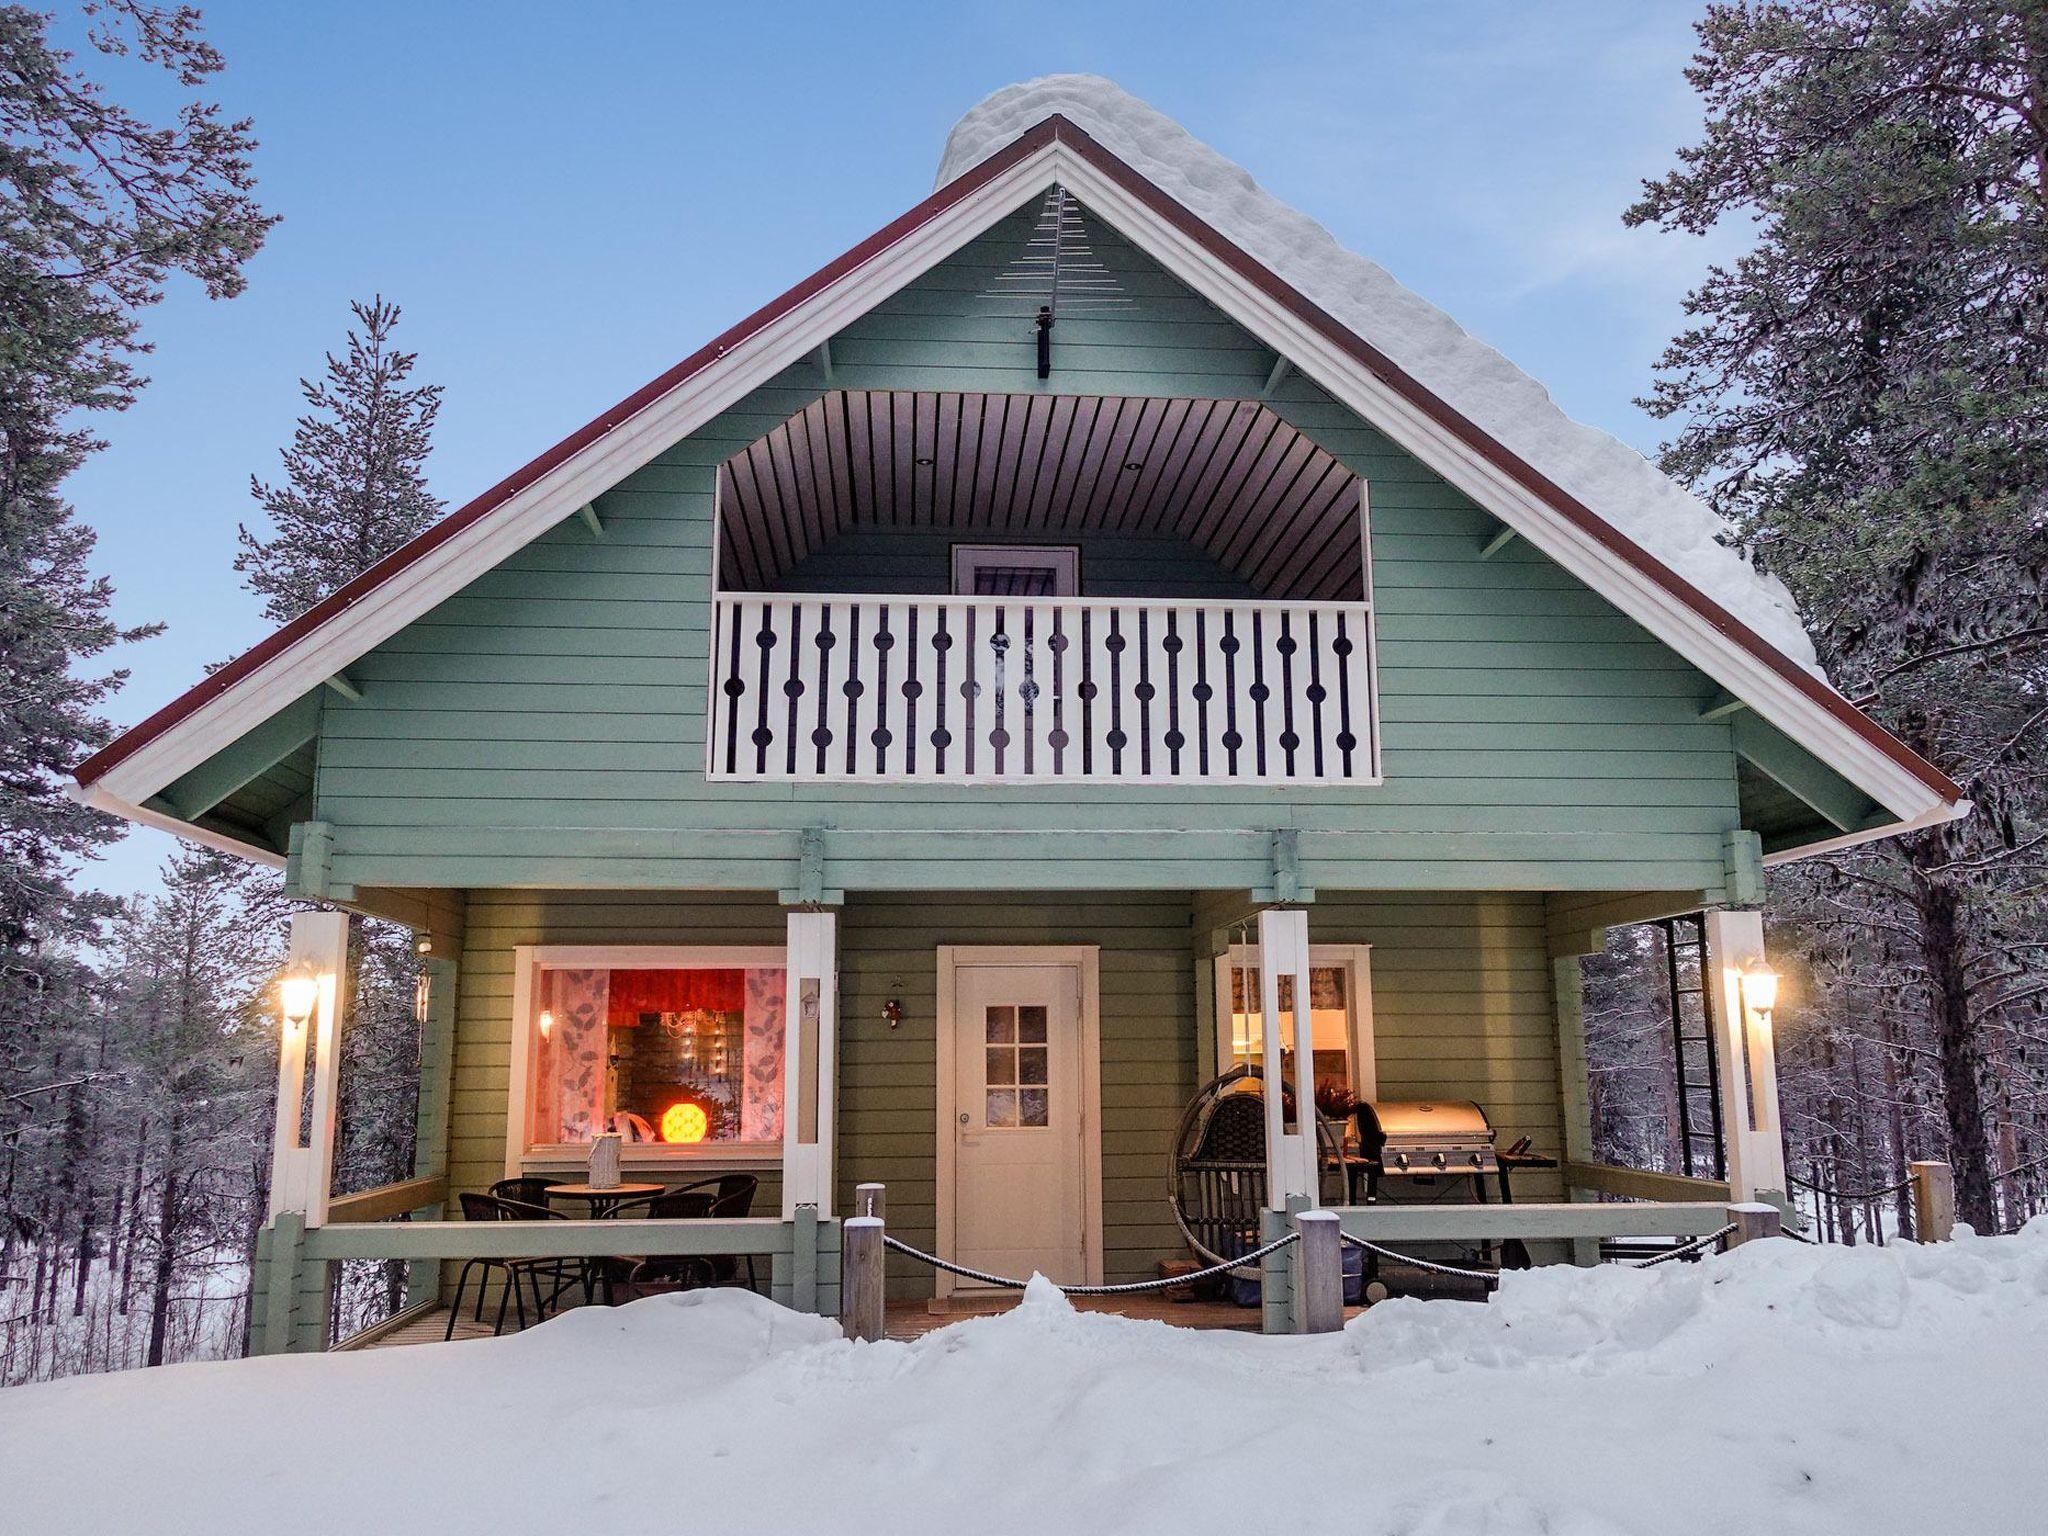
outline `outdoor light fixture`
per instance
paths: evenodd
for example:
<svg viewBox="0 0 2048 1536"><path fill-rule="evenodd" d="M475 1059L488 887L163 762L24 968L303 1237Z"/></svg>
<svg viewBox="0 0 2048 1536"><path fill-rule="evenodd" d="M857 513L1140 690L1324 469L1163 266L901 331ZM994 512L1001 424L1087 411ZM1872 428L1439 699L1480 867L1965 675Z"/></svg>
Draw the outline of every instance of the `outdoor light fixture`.
<svg viewBox="0 0 2048 1536"><path fill-rule="evenodd" d="M551 1011L544 1010L538 1015L537 1025L540 1036L544 1040L550 1037L553 1024L553 1016Z"/></svg>
<svg viewBox="0 0 2048 1536"><path fill-rule="evenodd" d="M1768 1025L1776 1002L1779 978L1762 957L1752 958L1739 974L1739 983L1742 1000L1746 1008Z"/></svg>
<svg viewBox="0 0 2048 1536"><path fill-rule="evenodd" d="M280 1004L285 1023L292 1029L304 1028L316 1008L319 997L319 981L309 966L302 962L285 973L280 983Z"/></svg>

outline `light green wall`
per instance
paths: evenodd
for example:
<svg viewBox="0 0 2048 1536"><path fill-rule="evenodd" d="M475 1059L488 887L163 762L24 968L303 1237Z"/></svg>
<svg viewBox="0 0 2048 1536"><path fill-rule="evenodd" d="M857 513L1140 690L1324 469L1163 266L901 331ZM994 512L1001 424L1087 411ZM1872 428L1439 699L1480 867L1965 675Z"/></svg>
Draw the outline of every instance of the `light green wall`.
<svg viewBox="0 0 2048 1536"><path fill-rule="evenodd" d="M1164 1203L1167 1146L1181 1110L1198 1085L1197 972L1206 980L1216 906L1181 893L1050 894L1005 897L961 892L852 897L840 915L839 1196L843 1210L860 1180L887 1183L891 1227L921 1247L935 1241L937 948L947 944L1099 946L1105 1268L1110 1280L1145 1277L1182 1248ZM1369 943L1381 1096L1474 1097L1494 1114L1502 1145L1526 1134L1544 1151L1558 1147L1558 1070L1540 896L1530 895L1328 894L1309 910L1313 942ZM454 1189L479 1189L501 1175L509 1084L512 946L543 943L781 943L784 917L777 907L754 897L675 898L661 893L481 892L472 897L456 1049L450 1170ZM930 1295L929 1273L891 1256L891 1293L905 1299ZM1555 1184L1531 1177L1520 1190L1528 1198L1557 1197ZM892 997L903 1003L903 1022L892 1030L883 1010Z"/></svg>
<svg viewBox="0 0 2048 1536"><path fill-rule="evenodd" d="M1729 724L1696 720L1706 681L1610 606L1519 543L1481 560L1492 520L1305 380L1291 377L1272 403L1370 481L1387 783L1364 789L839 787L708 783L702 771L714 476L719 462L816 396L820 378L809 364L765 387L599 499L602 540L571 518L350 667L363 702L327 701L319 744L318 812L333 828L333 880L358 885L793 888L800 831L825 828L826 884L847 889L959 889L996 867L1018 889L1247 888L1266 884L1273 828L1298 828L1305 879L1321 887L1721 889L1724 835L1739 823ZM1255 394L1272 356L1136 256L1117 255L1141 301L1133 312L1061 322L1055 389ZM856 324L833 346L837 382L848 387L1035 389L1025 329L978 306L985 257L970 251Z"/></svg>

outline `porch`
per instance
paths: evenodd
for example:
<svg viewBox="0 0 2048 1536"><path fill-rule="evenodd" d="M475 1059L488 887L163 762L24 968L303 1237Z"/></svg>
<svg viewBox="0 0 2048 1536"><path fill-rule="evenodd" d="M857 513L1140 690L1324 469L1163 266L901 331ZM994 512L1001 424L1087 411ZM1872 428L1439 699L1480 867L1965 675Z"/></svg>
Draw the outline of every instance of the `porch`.
<svg viewBox="0 0 2048 1536"><path fill-rule="evenodd" d="M333 1045L316 1017L303 1030L315 1115L282 1150L278 1211L264 1237L257 1338L265 1349L322 1347L328 1267L344 1260L407 1260L413 1308L443 1305L458 1261L483 1256L754 1256L775 1299L829 1315L842 1308L844 1221L862 1183L888 1186L891 1235L924 1252L1019 1278L1037 1269L1071 1285L1149 1282L1189 1253L1175 1224L1167 1162L1182 1109L1211 1077L1260 1053L1270 1016L1289 1087L1314 1102L1333 1079L1361 1098L1477 1101L1503 1147L1526 1138L1559 1166L1518 1171L1514 1205L1471 1203L1467 1188L1350 1207L1330 1169L1306 1174L1299 1125L1284 1122L1266 1157L1263 1238L1283 1235L1304 1208L1336 1210L1345 1234L1419 1258L1470 1267L1488 1245L1519 1241L1537 1262L1597 1260L1602 1241L1673 1242L1718 1231L1732 1202L1775 1189L1751 1152L1776 1136L1737 1135L1735 1178L1685 1181L1592 1164L1574 1006L1582 898L1522 892L1317 892L1309 905L1258 908L1248 896L1199 892L847 894L836 910L793 910L767 895L473 891L460 941L430 939L420 1177L406 1185L304 1205ZM743 1169L762 1179L758 1214L735 1220L473 1224L448 1219L456 1195L516 1174L577 1178L588 1153L574 1136L634 1116L654 1134L624 1147L625 1177L667 1185ZM901 1332L995 1303L892 1251L883 1269L889 1329ZM1291 1253L1267 1263L1255 1305L1155 1302L1166 1321L1283 1331L1296 1327ZM1072 1162L975 1165L972 1143L1056 1130L1076 1130ZM747 1117L745 1052L764 1043L779 1057L782 1093L771 1141ZM1746 961L1742 914L1714 916L1715 971L1734 977ZM661 1140L664 1107L691 1095L708 1105L700 1140ZM735 1062L684 1061L688 1029L727 1029ZM1723 1060L1746 1072L1760 1022L1737 1003ZM1735 1078L1727 1102L1769 1107L1768 1085ZM563 1061L578 1053L603 1067L573 1095ZM1296 995L1310 998L1306 1062L1294 1051ZM1280 955L1268 996L1263 955ZM646 1099L635 1074L663 1085ZM575 1028L606 1030L576 1046Z"/></svg>

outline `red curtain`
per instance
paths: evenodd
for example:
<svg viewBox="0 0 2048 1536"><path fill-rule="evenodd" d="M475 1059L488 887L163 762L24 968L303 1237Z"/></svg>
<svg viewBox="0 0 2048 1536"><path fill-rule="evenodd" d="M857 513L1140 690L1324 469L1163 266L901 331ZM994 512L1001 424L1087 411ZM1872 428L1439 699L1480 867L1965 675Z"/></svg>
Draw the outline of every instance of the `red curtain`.
<svg viewBox="0 0 2048 1536"><path fill-rule="evenodd" d="M746 1005L745 970L735 969L615 969L610 972L608 1022L614 1027L631 1027L643 1013L681 1013L693 1011L742 1012Z"/></svg>

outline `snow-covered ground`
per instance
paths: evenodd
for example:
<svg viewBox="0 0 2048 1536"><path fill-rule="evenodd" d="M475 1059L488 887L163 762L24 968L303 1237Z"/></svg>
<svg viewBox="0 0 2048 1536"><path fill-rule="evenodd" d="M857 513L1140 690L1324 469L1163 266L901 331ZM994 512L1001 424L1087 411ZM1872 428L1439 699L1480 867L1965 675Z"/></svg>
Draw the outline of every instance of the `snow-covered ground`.
<svg viewBox="0 0 2048 1536"><path fill-rule="evenodd" d="M732 1291L573 1312L524 1336L436 1347L174 1367L0 1391L0 1529L38 1533L526 1532L1192 1533L1320 1530L1416 1536L1609 1536L1613 1533L2015 1533L2048 1529L2048 1459L2040 1451L2048 1384L2048 1218L2013 1237L1842 1251L1767 1241L1699 1265L1512 1273L1493 1304L1390 1301L1335 1336L1301 1340L1196 1332L1074 1311L1048 1286L1008 1316L960 1323L909 1344L849 1345L832 1325Z"/></svg>

